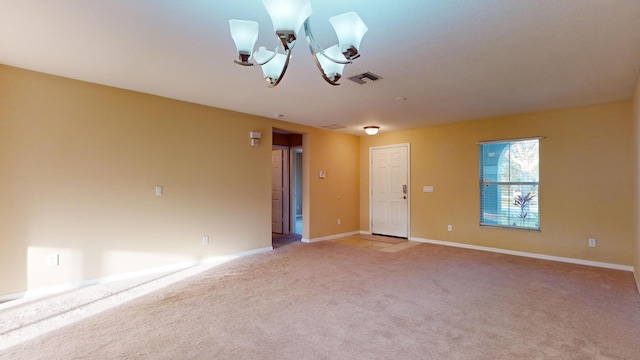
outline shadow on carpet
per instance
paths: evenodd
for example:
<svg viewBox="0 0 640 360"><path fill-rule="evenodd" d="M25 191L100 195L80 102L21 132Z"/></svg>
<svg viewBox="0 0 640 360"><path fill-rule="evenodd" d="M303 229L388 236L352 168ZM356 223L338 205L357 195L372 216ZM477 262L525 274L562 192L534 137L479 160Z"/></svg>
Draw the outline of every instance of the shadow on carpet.
<svg viewBox="0 0 640 360"><path fill-rule="evenodd" d="M272 245L274 249L293 243L300 242L301 240L301 235L299 234L280 234L272 233Z"/></svg>

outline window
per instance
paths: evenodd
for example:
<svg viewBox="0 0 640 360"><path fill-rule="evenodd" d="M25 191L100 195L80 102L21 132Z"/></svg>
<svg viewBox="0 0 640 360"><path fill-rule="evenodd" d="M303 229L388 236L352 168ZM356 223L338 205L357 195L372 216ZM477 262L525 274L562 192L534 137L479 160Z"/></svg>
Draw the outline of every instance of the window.
<svg viewBox="0 0 640 360"><path fill-rule="evenodd" d="M480 159L480 225L485 226L535 230L540 230L539 211L539 138L533 139L480 143L479 147Z"/></svg>

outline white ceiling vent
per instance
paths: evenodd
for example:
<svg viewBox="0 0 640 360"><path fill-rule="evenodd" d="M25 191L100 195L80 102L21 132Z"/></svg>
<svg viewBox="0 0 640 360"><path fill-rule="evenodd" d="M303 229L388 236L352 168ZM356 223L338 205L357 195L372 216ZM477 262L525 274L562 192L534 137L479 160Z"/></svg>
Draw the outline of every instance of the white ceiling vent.
<svg viewBox="0 0 640 360"><path fill-rule="evenodd" d="M323 128L333 130L342 129L346 127L344 125L336 124L332 124L328 125L320 126Z"/></svg>
<svg viewBox="0 0 640 360"><path fill-rule="evenodd" d="M359 84L364 84L369 81L373 82L383 78L370 72L366 72L361 74L350 77L349 80L350 80Z"/></svg>

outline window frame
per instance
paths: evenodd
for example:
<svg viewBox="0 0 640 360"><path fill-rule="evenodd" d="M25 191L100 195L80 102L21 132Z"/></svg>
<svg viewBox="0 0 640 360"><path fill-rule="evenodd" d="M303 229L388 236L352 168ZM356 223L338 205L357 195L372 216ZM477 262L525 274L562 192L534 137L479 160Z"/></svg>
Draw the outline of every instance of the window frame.
<svg viewBox="0 0 640 360"><path fill-rule="evenodd" d="M520 225L509 225L494 223L489 223L483 214L487 206L484 196L483 188L490 186L535 186L539 195L540 189L540 178L539 174L540 162L540 140L545 138L541 136L539 137L521 138L486 141L477 142L478 146L479 172L479 212L478 216L480 228L496 228L512 230L529 231L540 232L541 230L539 197L536 200L538 220L535 227ZM508 182L502 181L490 181L485 178L484 170L485 162L483 158L484 151L483 146L493 144L506 144L511 147L511 144L531 140L538 140L538 181L512 181Z"/></svg>

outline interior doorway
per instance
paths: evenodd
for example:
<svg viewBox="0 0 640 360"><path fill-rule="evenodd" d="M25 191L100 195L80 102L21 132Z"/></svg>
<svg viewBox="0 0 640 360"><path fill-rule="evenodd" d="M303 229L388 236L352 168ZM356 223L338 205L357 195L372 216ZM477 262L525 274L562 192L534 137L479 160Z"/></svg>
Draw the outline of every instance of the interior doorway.
<svg viewBox="0 0 640 360"><path fill-rule="evenodd" d="M303 230L303 177L303 158L302 135L278 129L273 129L272 160L272 241L274 248L291 242L300 241Z"/></svg>
<svg viewBox="0 0 640 360"><path fill-rule="evenodd" d="M285 194L289 185L286 180L285 182L287 170L285 158L288 156L288 151L285 149L274 147L272 150L272 161L271 165L272 171L272 187L271 191L272 195L272 233L277 234L285 233L287 226L286 221L287 215L285 210L289 210L284 205L286 201Z"/></svg>
<svg viewBox="0 0 640 360"><path fill-rule="evenodd" d="M302 165L303 153L302 146L291 147L292 155L292 162L291 160L292 167L291 171L292 181L292 213L293 232L296 234L302 235L302 188L303 184L302 179Z"/></svg>

